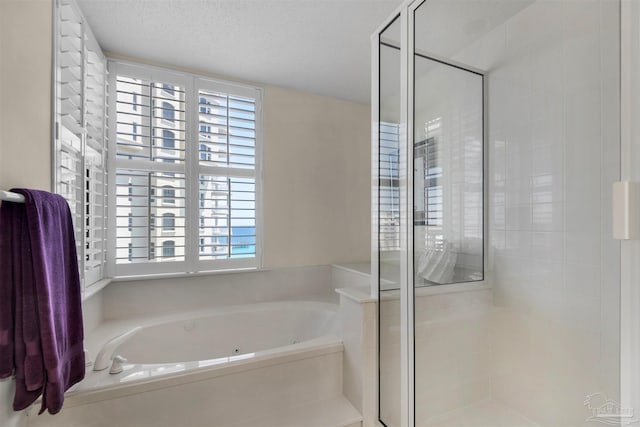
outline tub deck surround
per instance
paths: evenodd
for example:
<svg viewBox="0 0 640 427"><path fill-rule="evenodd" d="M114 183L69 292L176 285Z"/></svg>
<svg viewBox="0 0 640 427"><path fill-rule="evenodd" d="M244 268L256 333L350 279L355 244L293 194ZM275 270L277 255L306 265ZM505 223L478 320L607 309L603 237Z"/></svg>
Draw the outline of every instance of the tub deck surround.
<svg viewBox="0 0 640 427"><path fill-rule="evenodd" d="M343 348L342 341L336 336L327 335L301 343L253 353L203 360L171 363L138 364L124 363L122 373L113 375L106 370L89 373L86 379L71 390L67 395L65 404L66 408L153 391L239 373L249 370L259 369L342 352Z"/></svg>
<svg viewBox="0 0 640 427"><path fill-rule="evenodd" d="M56 416L28 417L28 427L85 427L89 425L96 427L165 427L237 426L286 427L316 425L326 427L341 427L358 425L360 417L357 410L342 396L342 351L338 348L326 354L309 354L304 357L264 366L242 366L239 370L212 377L190 375L188 380L184 377L169 377L162 387L144 389L140 387L130 394L122 394L123 389L111 392L102 390L99 396L86 393L82 402L78 398L70 398L74 404L68 405ZM324 411L307 412L306 409L322 407ZM313 417L314 423L309 424L307 417ZM338 409L341 415L339 419L335 416ZM325 423L329 418L331 423Z"/></svg>

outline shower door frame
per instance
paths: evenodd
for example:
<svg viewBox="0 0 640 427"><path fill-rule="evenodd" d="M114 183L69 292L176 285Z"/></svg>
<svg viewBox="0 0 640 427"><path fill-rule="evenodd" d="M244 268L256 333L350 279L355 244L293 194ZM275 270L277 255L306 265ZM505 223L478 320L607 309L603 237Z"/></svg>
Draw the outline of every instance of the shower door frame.
<svg viewBox="0 0 640 427"><path fill-rule="evenodd" d="M375 424L379 426L386 426L380 419L380 356L380 303L379 294L380 290L379 241L379 167L380 83L380 35L396 19L400 19L400 92L401 96L399 132L399 190L400 228L399 232L400 250L400 312L401 318L400 327L401 331L400 344L400 377L401 388L400 399L401 427L413 426L413 382L409 380L413 375L413 340L409 338L409 331L413 331L412 293L407 286L408 280L408 224L406 212L408 208L407 176L402 173L407 171L408 139L408 100L401 95L408 92L408 6L417 0L407 0L385 19L371 36L372 77L371 82L372 152L372 188L371 201L372 205L371 252L371 296L378 299L376 318L377 331L376 336L377 359L375 398ZM368 417L364 413L365 425Z"/></svg>
<svg viewBox="0 0 640 427"><path fill-rule="evenodd" d="M387 17L371 36L372 77L371 81L372 147L372 186L371 293L372 297L378 298L377 311L377 360L375 401L377 411L375 415L376 425L387 427L380 418L380 306L379 229L379 171L380 73L380 34L396 19L400 19L400 95L399 154L400 234L400 387L400 427L415 427L415 303L413 241L414 232L413 214L414 114L415 47L414 33L415 11L428 0L407 0ZM488 194L486 190L487 174L487 151L484 146L488 136L486 86L487 80L483 71L440 57L423 54L422 56L445 65L482 76L483 194L483 280L462 284L463 286L487 283L487 233L486 210ZM441 286L456 286L455 283ZM365 424L368 417L364 414Z"/></svg>
<svg viewBox="0 0 640 427"><path fill-rule="evenodd" d="M620 0L620 81L621 147L620 180L640 183L640 168L633 166L640 164L640 122L632 118L640 116L640 4L635 0ZM634 409L637 418L640 413L640 352L640 271L640 240L636 239L621 240L620 337L620 391L622 407Z"/></svg>

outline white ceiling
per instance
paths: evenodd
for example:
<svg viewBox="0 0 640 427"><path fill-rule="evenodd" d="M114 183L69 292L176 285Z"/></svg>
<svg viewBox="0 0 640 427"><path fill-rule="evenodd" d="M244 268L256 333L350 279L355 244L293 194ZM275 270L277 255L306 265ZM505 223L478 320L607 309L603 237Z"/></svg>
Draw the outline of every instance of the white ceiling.
<svg viewBox="0 0 640 427"><path fill-rule="evenodd" d="M403 0L78 0L80 5L96 37L104 50L132 57L189 68L250 81L281 86L362 103L370 103L370 35L387 16L400 4Z"/></svg>

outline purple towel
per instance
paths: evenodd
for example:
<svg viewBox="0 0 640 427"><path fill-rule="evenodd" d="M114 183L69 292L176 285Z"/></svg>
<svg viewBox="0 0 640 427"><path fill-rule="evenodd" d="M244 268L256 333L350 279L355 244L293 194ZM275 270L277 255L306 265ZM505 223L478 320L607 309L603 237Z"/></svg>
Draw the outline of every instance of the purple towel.
<svg viewBox="0 0 640 427"><path fill-rule="evenodd" d="M0 211L0 339L0 378L9 377L14 371L16 378L16 391L14 399L14 410L24 409L33 403L39 396L43 395L41 413L46 409L52 414L59 412L64 400L64 392L83 379L85 374L80 282L72 219L67 202L61 196L42 191L21 189L12 189L25 196L25 204L3 202Z"/></svg>

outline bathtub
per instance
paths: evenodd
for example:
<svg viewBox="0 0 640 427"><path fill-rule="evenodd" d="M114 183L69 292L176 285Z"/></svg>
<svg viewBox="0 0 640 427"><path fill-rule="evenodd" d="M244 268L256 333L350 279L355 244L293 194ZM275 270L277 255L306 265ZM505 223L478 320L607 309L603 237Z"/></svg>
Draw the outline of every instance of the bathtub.
<svg viewBox="0 0 640 427"><path fill-rule="evenodd" d="M95 372L88 366L86 378L67 392L63 410L55 416L29 416L29 427L130 426L193 426L212 425L229 426L264 425L262 417L289 412L290 408L342 399L343 344L339 336L338 305L304 300L253 304L176 314L161 317L107 322L97 328L86 340L90 356L95 358L100 349L114 338L134 330L113 347L113 354L128 358L121 373L109 375L109 368ZM275 422L266 425L281 425Z"/></svg>
<svg viewBox="0 0 640 427"><path fill-rule="evenodd" d="M304 301L274 302L219 308L148 319L123 322L107 325L97 332L98 337L93 337L93 350L89 354L94 357L106 342L123 334L129 334L128 338L113 349L113 354L124 357L123 371L118 374L109 374L109 369L94 371L88 366L86 378L70 390L68 397L72 405L76 400L85 401L88 396L109 398L232 373L328 353L342 349L342 343L338 335L337 305L328 303Z"/></svg>
<svg viewBox="0 0 640 427"><path fill-rule="evenodd" d="M336 307L329 304L302 302L274 303L247 305L219 311L198 317L161 323L144 327L117 349L116 353L126 358L131 362L152 364L163 363L174 363L190 361L225 361L230 357L247 357L267 350L286 347L290 345L309 341L329 334L336 335Z"/></svg>

